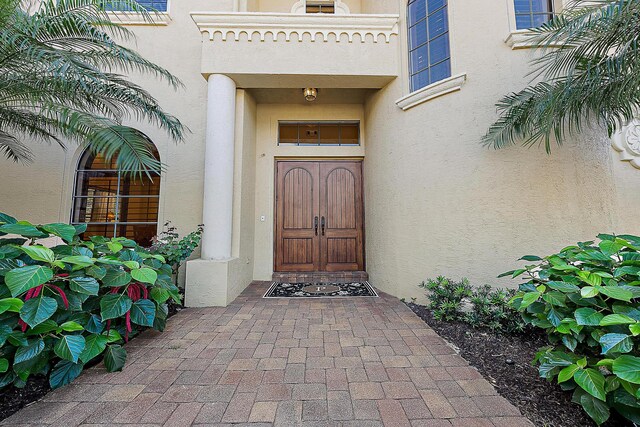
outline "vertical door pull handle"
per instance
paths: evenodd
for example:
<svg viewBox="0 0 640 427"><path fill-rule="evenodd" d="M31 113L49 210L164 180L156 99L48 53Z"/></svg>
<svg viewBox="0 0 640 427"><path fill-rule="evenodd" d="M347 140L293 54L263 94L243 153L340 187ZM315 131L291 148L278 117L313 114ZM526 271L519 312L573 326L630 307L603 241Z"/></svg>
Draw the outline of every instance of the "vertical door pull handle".
<svg viewBox="0 0 640 427"><path fill-rule="evenodd" d="M318 233L318 216L315 216L314 219L314 226L315 234L317 237Z"/></svg>
<svg viewBox="0 0 640 427"><path fill-rule="evenodd" d="M326 235L325 234L325 218L323 215L321 219L321 224L322 236Z"/></svg>

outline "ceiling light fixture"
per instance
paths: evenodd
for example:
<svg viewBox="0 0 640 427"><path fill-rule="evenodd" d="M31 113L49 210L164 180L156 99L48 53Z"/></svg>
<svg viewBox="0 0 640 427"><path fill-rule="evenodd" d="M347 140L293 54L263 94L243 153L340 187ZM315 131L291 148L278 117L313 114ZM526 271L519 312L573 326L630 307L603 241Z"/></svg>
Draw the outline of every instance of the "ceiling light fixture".
<svg viewBox="0 0 640 427"><path fill-rule="evenodd" d="M303 89L303 94L305 98L308 102L312 102L316 100L317 98L318 89L314 88L307 88Z"/></svg>

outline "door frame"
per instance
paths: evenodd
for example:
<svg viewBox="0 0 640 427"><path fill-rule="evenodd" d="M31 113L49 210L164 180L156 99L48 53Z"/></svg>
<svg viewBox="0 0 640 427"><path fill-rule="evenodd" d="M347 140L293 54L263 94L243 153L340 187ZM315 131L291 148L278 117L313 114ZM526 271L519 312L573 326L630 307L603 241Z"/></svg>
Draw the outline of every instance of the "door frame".
<svg viewBox="0 0 640 427"><path fill-rule="evenodd" d="M273 180L274 184L273 205L273 220L272 225L273 229L272 236L273 244L272 269L274 273L278 273L276 268L277 248L277 212L278 208L277 203L278 178L277 174L279 162L338 162L342 161L347 162L359 162L361 167L361 180L362 220L362 243L363 271L366 271L367 266L366 249L366 212L365 205L366 203L364 190L365 182L364 166L365 156L352 156L342 157L328 156L280 157L276 156L274 159L274 167Z"/></svg>

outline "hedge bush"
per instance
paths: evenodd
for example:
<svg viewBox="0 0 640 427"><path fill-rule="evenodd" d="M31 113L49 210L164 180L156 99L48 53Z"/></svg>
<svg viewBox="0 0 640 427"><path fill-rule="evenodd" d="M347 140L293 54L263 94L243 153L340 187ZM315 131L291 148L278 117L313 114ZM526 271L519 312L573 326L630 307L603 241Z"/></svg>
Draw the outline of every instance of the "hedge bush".
<svg viewBox="0 0 640 427"><path fill-rule="evenodd" d="M127 238L92 237L90 241L82 241L78 237L87 227L57 223L37 225L0 213L0 250L0 388L13 384L19 387L24 386L31 375L38 374L48 375L51 387L56 388L68 384L80 374L84 366L99 357L103 357L105 368L111 372L123 369L127 353L121 345L142 328L164 329L168 312L167 300L180 301L178 289L172 282L172 268L162 255L151 253ZM36 241L52 236L58 236L64 243L49 249Z"/></svg>
<svg viewBox="0 0 640 427"><path fill-rule="evenodd" d="M640 285L640 237L629 235L616 235L600 234L598 242L585 242L564 248L558 253L543 258L529 255L521 259L536 263L501 275L526 276L527 282L522 284L512 302L526 321L546 331L551 345L541 350L536 357L540 375L550 380L555 380L566 390L573 390L573 401L580 404L596 424L602 424L609 418L611 408L635 423L640 423Z"/></svg>

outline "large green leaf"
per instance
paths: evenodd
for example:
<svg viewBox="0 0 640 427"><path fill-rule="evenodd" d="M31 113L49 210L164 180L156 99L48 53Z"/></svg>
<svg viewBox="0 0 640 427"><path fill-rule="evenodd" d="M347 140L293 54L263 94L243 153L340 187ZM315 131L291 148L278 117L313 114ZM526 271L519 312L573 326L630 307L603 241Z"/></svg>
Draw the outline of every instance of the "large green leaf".
<svg viewBox="0 0 640 427"><path fill-rule="evenodd" d="M605 379L603 375L595 369L588 368L586 369L577 371L574 375L575 382L584 390L599 400L606 401L606 395L604 387L605 385Z"/></svg>
<svg viewBox="0 0 640 427"><path fill-rule="evenodd" d="M11 234L15 234L30 238L32 237L39 238L43 238L48 236L39 230L34 226L30 224L18 223L13 224L5 224L0 227L0 232Z"/></svg>
<svg viewBox="0 0 640 427"><path fill-rule="evenodd" d="M153 285L157 279L157 273L153 269L144 267L143 268L131 270L131 275L133 279L139 282Z"/></svg>
<svg viewBox="0 0 640 427"><path fill-rule="evenodd" d="M599 288L599 292L611 298L628 302L633 298L633 293L630 291L621 287L615 286L603 286Z"/></svg>
<svg viewBox="0 0 640 427"><path fill-rule="evenodd" d="M109 345L105 351L104 358L104 363L106 368L108 372L112 372L121 371L125 365L126 359L127 354L125 349L119 345Z"/></svg>
<svg viewBox="0 0 640 427"><path fill-rule="evenodd" d="M105 327L105 324L104 324L99 316L92 314L89 318L89 319L85 325L85 329L89 332L91 333L98 334L102 333Z"/></svg>
<svg viewBox="0 0 640 427"><path fill-rule="evenodd" d="M50 318L54 314L58 307L58 304L56 300L52 298L44 296L30 299L23 306L20 311L20 318L32 328Z"/></svg>
<svg viewBox="0 0 640 427"><path fill-rule="evenodd" d="M0 223L10 224L14 224L18 222L15 218L11 216L4 213L0 212Z"/></svg>
<svg viewBox="0 0 640 427"><path fill-rule="evenodd" d="M95 278L89 277L76 277L71 279L69 283L69 287L74 291L82 294L89 295L98 295L99 289L99 284Z"/></svg>
<svg viewBox="0 0 640 427"><path fill-rule="evenodd" d="M584 394L580 396L580 404L591 418L599 425L605 422L610 416L610 411L608 405L604 402L600 400L595 398L589 394Z"/></svg>
<svg viewBox="0 0 640 427"><path fill-rule="evenodd" d="M603 254L610 256L616 253L621 250L624 246L624 245L616 241L615 241L604 240L599 243L599 246Z"/></svg>
<svg viewBox="0 0 640 427"><path fill-rule="evenodd" d="M36 265L32 265L11 270L5 274L5 284L9 289L13 297L20 295L29 290L35 287L45 283L53 278L53 272L50 268Z"/></svg>
<svg viewBox="0 0 640 427"><path fill-rule="evenodd" d="M5 298L0 300L0 314L7 312L19 312L22 307L24 303L21 299L15 298Z"/></svg>
<svg viewBox="0 0 640 427"><path fill-rule="evenodd" d="M566 293L575 292L579 292L580 288L577 286L573 284L565 282L559 281L551 281L546 283L548 287L549 287L555 290Z"/></svg>
<svg viewBox="0 0 640 427"><path fill-rule="evenodd" d="M621 314L611 314L604 317L600 322L600 326L609 326L627 324L635 324L636 320L628 316Z"/></svg>
<svg viewBox="0 0 640 427"><path fill-rule="evenodd" d="M576 372L581 369L580 368L577 364L573 364L564 368L559 372L558 377L558 383L559 383L565 382L574 377L575 372Z"/></svg>
<svg viewBox="0 0 640 427"><path fill-rule="evenodd" d="M615 359L612 365L613 373L622 379L634 384L640 384L640 357L638 357L627 355L622 355Z"/></svg>
<svg viewBox="0 0 640 427"><path fill-rule="evenodd" d="M9 365L9 361L5 358L0 358L0 373L4 373L8 371Z"/></svg>
<svg viewBox="0 0 640 427"><path fill-rule="evenodd" d="M45 348L45 342L41 339L36 339L32 340L29 340L26 346L22 346L17 349L14 356L14 364L21 363L28 361L35 358L42 353Z"/></svg>
<svg viewBox="0 0 640 427"><path fill-rule="evenodd" d="M70 264L74 266L74 270L91 266L96 262L93 259L85 255L77 255L75 256L68 256L61 259L64 262Z"/></svg>
<svg viewBox="0 0 640 427"><path fill-rule="evenodd" d="M633 343L628 335L624 334L616 333L609 333L600 337L599 341L601 345L602 349L602 354L615 353L626 353L630 352L633 348Z"/></svg>
<svg viewBox="0 0 640 427"><path fill-rule="evenodd" d="M127 284L131 281L131 275L127 272L123 270L116 269L110 268L107 272L102 281L105 286L112 287L119 287L123 286Z"/></svg>
<svg viewBox="0 0 640 427"><path fill-rule="evenodd" d="M580 291L581 296L584 298L592 298L598 295L599 293L599 286L598 288L590 286L584 286Z"/></svg>
<svg viewBox="0 0 640 427"><path fill-rule="evenodd" d="M155 304L151 301L147 299L142 299L133 303L131 310L131 321L134 323L142 326L151 327L153 326L156 310Z"/></svg>
<svg viewBox="0 0 640 427"><path fill-rule="evenodd" d="M70 383L79 376L83 369L83 363L74 363L67 360L62 360L56 364L50 375L49 380L50 386L54 389L64 386Z"/></svg>
<svg viewBox="0 0 640 427"><path fill-rule="evenodd" d="M81 335L63 335L56 343L54 347L54 352L62 359L77 363L80 355L85 347L85 338Z"/></svg>
<svg viewBox="0 0 640 427"><path fill-rule="evenodd" d="M583 307L575 310L574 314L576 321L578 325L587 326L597 326L604 317L602 314L591 308Z"/></svg>
<svg viewBox="0 0 640 427"><path fill-rule="evenodd" d="M85 347L80 356L80 360L85 363L89 362L91 360L100 354L105 350L107 344L108 338L105 336L96 334L92 334L86 338L86 342Z"/></svg>
<svg viewBox="0 0 640 427"><path fill-rule="evenodd" d="M66 243L71 243L76 233L76 228L72 225L61 223L54 223L41 226L42 229L46 231L63 239Z"/></svg>
<svg viewBox="0 0 640 427"><path fill-rule="evenodd" d="M54 252L50 249L46 247L38 245L34 245L32 246L20 246L19 248L28 255L31 259L44 262L51 263L55 261L55 256Z"/></svg>
<svg viewBox="0 0 640 427"><path fill-rule="evenodd" d="M101 316L103 321L120 317L130 310L132 305L132 300L124 294L117 293L115 294L110 294L103 296L100 302L101 312Z"/></svg>

